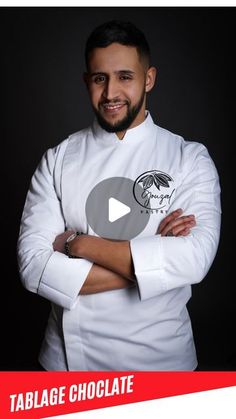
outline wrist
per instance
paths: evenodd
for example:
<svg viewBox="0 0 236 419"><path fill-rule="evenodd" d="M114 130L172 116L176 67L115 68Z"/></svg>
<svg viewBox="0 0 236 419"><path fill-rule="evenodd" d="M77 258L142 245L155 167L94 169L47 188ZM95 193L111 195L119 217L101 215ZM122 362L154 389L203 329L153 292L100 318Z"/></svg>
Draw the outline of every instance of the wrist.
<svg viewBox="0 0 236 419"><path fill-rule="evenodd" d="M80 258L81 256L79 252L78 243L79 237L84 234L80 232L75 232L69 236L66 241L65 246L65 251L66 255L70 258Z"/></svg>

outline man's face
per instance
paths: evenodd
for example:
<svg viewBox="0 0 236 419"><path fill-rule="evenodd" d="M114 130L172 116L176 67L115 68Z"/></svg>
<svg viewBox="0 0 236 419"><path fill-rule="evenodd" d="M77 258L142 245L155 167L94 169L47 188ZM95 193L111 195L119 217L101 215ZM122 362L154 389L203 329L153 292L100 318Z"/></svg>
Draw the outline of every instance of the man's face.
<svg viewBox="0 0 236 419"><path fill-rule="evenodd" d="M105 48L97 48L93 50L90 56L88 73L85 77L92 105L100 125L109 132L116 132L118 135L128 129L136 126L143 122L145 117L146 92L152 89L153 83L150 87L150 71L145 64L139 57L135 47L126 46L116 43L114 43Z"/></svg>

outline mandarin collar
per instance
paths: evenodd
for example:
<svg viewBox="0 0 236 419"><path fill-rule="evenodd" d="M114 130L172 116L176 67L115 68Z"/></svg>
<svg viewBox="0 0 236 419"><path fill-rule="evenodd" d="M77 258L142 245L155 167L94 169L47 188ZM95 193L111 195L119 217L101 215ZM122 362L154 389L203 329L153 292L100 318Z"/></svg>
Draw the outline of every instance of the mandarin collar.
<svg viewBox="0 0 236 419"><path fill-rule="evenodd" d="M107 144L116 143L128 143L132 142L137 143L137 141L141 141L150 136L150 131L152 131L155 127L153 120L149 112L146 110L146 118L142 123L135 127L128 129L125 134L122 140L119 139L115 133L110 133L103 129L99 124L96 117L92 125L93 134L97 141L107 142Z"/></svg>

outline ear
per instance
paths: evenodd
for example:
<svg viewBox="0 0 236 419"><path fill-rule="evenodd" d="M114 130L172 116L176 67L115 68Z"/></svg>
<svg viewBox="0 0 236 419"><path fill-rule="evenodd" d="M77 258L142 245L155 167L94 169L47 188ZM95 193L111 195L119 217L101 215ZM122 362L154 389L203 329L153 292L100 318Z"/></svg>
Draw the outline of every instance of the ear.
<svg viewBox="0 0 236 419"><path fill-rule="evenodd" d="M146 77L145 91L148 92L152 89L155 83L157 70L156 69L155 67L151 67L147 70Z"/></svg>

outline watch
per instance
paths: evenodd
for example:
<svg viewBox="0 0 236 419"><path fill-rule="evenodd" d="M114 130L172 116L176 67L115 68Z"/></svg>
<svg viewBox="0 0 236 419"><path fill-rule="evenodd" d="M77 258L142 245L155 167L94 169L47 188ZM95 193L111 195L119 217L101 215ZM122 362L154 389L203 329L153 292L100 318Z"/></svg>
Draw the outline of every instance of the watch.
<svg viewBox="0 0 236 419"><path fill-rule="evenodd" d="M76 231L78 232L76 232L72 233L67 239L65 243L65 251L66 255L70 258L80 258L77 256L70 255L69 250L69 243L73 240L78 236L82 235L84 233Z"/></svg>

